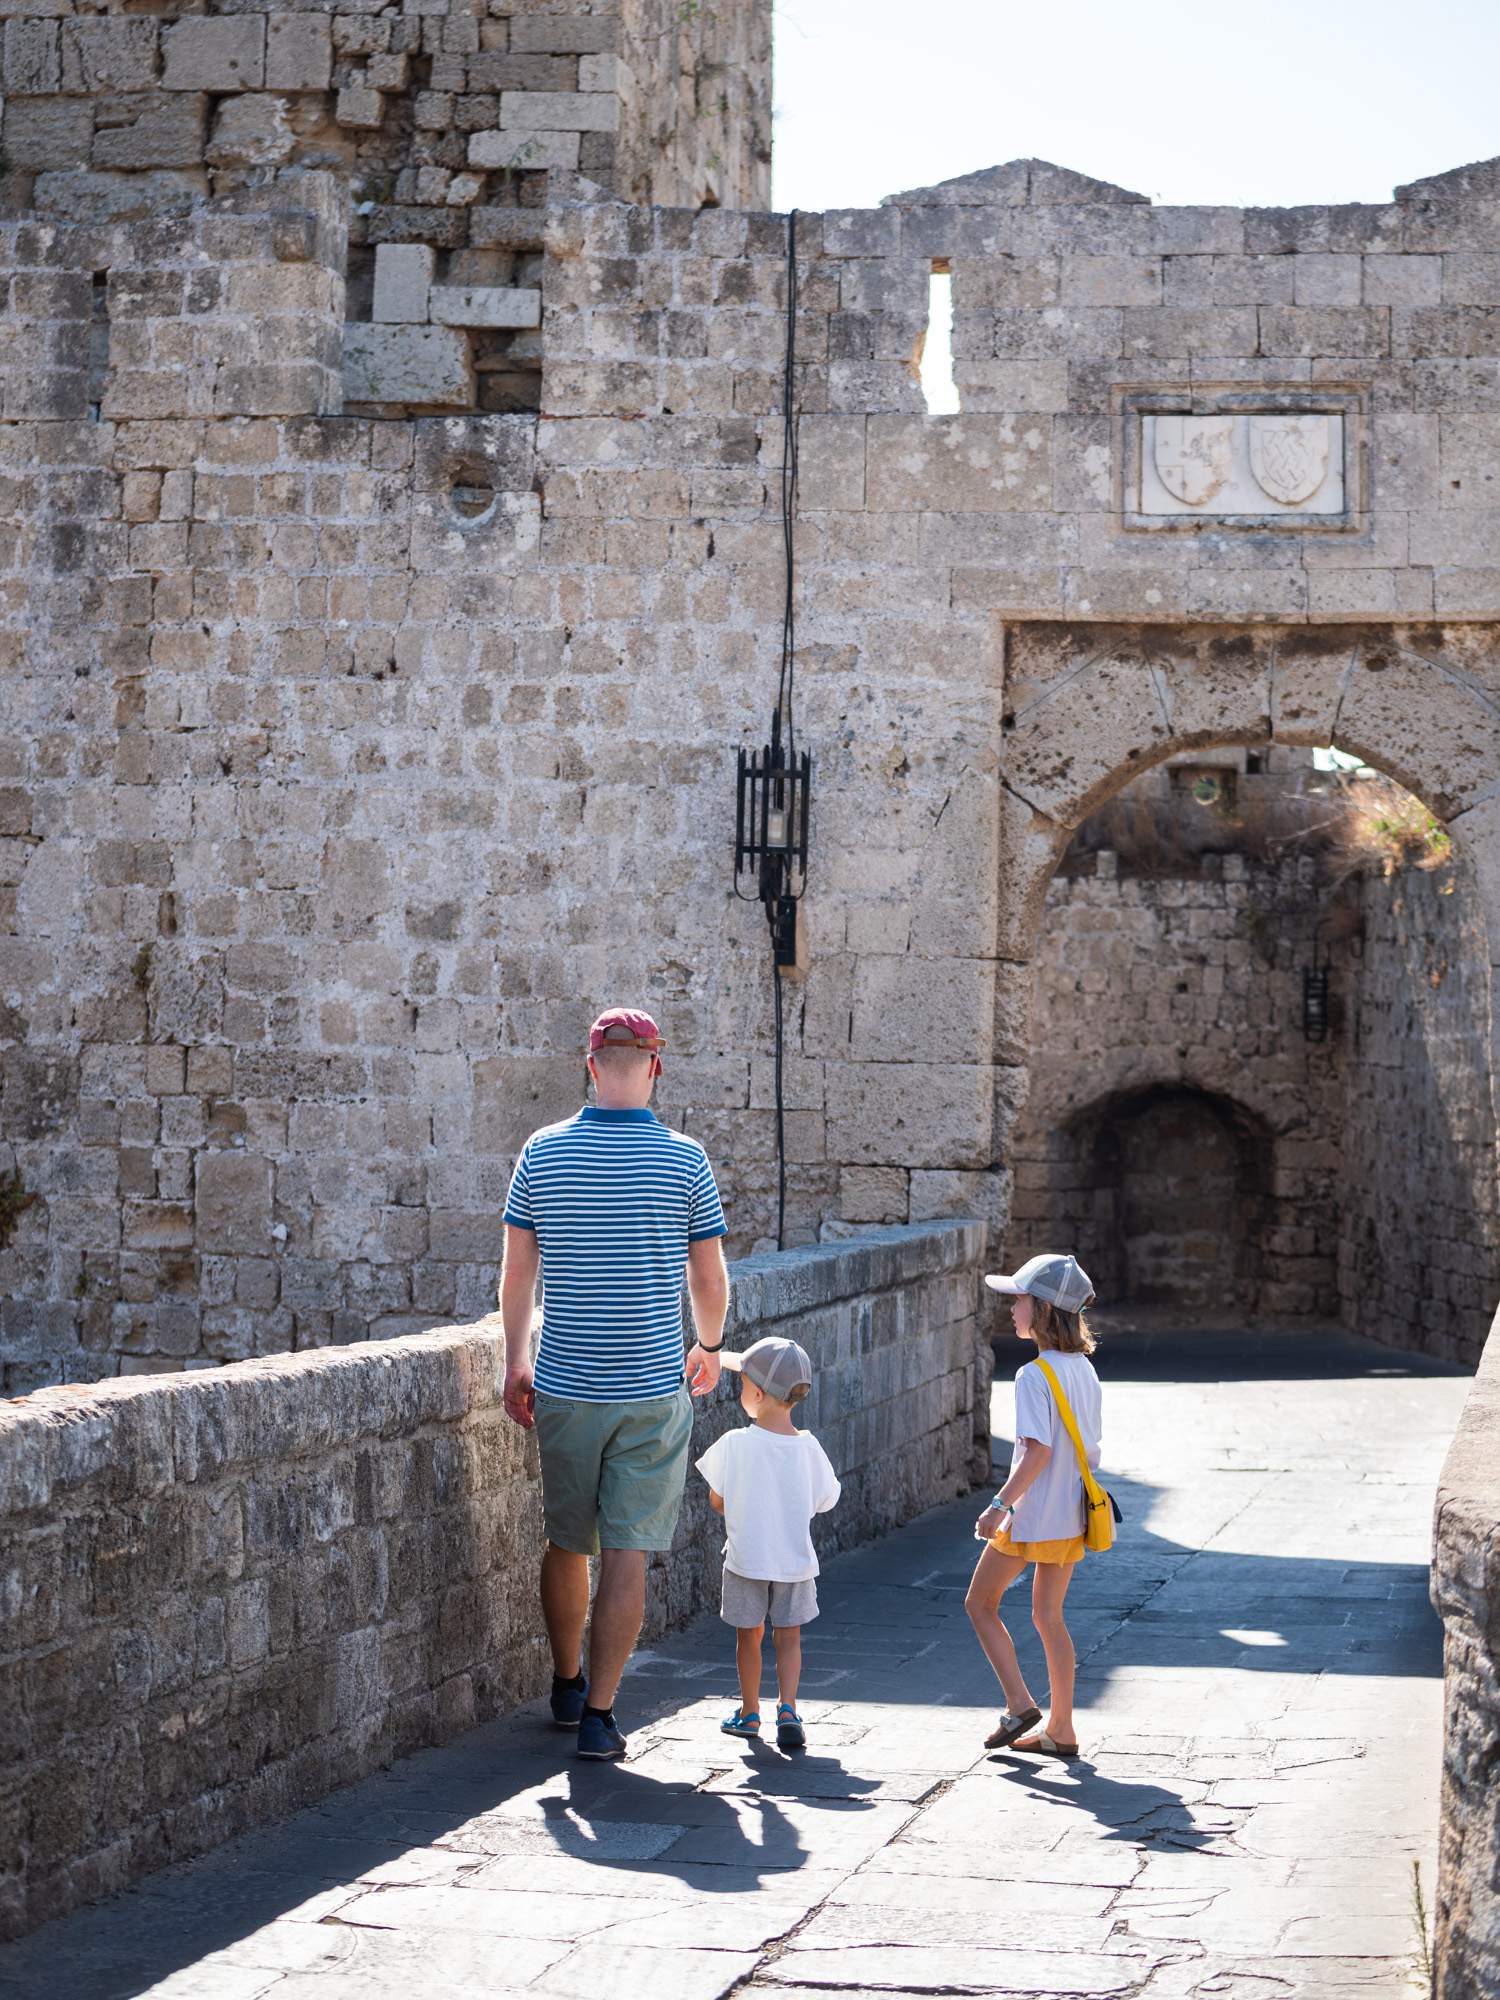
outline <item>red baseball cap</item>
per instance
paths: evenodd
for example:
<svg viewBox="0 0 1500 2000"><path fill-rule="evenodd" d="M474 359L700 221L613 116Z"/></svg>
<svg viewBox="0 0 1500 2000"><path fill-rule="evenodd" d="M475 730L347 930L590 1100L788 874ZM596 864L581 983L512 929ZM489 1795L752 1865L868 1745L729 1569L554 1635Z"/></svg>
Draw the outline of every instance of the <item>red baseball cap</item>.
<svg viewBox="0 0 1500 2000"><path fill-rule="evenodd" d="M601 1014L590 1028L588 1046L590 1054L604 1046L630 1046L654 1053L659 1051L667 1045L654 1020L645 1012L624 1008L612 1008Z"/></svg>

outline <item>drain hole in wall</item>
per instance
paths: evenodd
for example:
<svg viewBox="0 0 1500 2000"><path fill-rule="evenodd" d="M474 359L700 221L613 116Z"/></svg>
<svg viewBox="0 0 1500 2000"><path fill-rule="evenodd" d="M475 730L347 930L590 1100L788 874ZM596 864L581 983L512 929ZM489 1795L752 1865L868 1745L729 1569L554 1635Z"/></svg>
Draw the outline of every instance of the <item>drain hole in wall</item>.
<svg viewBox="0 0 1500 2000"><path fill-rule="evenodd" d="M481 467L465 466L455 471L450 491L450 504L453 514L462 522L475 523L487 517L494 508L496 495L487 475Z"/></svg>

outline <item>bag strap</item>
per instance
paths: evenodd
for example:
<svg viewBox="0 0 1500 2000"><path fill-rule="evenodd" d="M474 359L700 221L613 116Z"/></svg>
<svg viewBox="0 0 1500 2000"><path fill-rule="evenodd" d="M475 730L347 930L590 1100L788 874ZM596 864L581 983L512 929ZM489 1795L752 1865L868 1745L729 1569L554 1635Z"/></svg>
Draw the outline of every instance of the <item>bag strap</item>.
<svg viewBox="0 0 1500 2000"><path fill-rule="evenodd" d="M1096 1485L1095 1476L1089 1464L1081 1435L1069 1402L1052 1368L1038 1353L1037 1363L1049 1383L1057 1408L1074 1445L1085 1487L1090 1489Z"/></svg>

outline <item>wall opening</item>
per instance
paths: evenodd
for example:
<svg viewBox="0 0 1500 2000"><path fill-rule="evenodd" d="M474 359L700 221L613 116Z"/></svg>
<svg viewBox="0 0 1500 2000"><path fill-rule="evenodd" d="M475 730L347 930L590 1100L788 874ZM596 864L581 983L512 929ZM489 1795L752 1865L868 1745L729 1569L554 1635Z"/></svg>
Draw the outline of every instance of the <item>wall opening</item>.
<svg viewBox="0 0 1500 2000"><path fill-rule="evenodd" d="M1500 1203L1490 1058L1489 958L1483 907L1469 861L1421 800L1355 756L1275 745L1183 751L1119 788L1078 826L1048 886L1031 964L1030 1093L1011 1144L1016 1189L1007 1257L1074 1246L1110 1306L1180 1310L1204 1324L1257 1320L1331 1322L1453 1360L1478 1354L1500 1284ZM1309 966L1328 973L1328 1033L1310 1034L1303 995Z"/></svg>
<svg viewBox="0 0 1500 2000"><path fill-rule="evenodd" d="M952 340L953 324L951 272L945 260L935 260L930 275L928 323L920 346L918 374L928 414L951 414L960 411L960 399L954 372Z"/></svg>

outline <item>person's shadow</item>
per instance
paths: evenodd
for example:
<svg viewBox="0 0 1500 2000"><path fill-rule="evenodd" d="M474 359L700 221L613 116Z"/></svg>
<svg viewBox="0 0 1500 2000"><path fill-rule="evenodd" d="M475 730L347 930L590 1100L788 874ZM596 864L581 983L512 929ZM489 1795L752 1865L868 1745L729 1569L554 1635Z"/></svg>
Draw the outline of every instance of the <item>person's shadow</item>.
<svg viewBox="0 0 1500 2000"><path fill-rule="evenodd" d="M1001 1768L997 1775L1035 1796L1086 1813L1098 1823L1105 1839L1139 1846L1148 1842L1189 1850L1205 1849L1217 1836L1215 1830L1195 1824L1192 1807L1181 1796L1158 1784L1105 1777L1086 1757L1059 1760L1055 1770L1038 1769L1037 1761L1001 1750L987 1760Z"/></svg>

